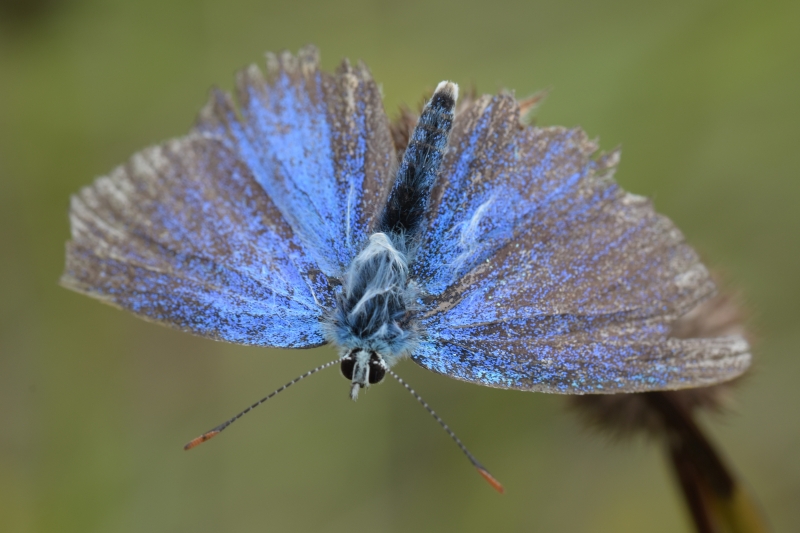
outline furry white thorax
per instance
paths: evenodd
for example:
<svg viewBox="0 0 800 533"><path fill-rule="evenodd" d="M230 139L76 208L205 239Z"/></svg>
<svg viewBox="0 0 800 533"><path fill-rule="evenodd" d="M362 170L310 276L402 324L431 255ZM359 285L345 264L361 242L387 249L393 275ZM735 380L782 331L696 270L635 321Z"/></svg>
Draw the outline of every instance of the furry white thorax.
<svg viewBox="0 0 800 533"><path fill-rule="evenodd" d="M389 238L383 233L376 233L370 236L369 243L365 248L355 259L345 275L345 288L351 288L362 282L362 276L366 276L366 290L353 308L349 310L349 315L353 317L366 312L374 304L386 306L389 299L377 303L377 298L401 291L405 287L407 280L408 268L405 255L397 250Z"/></svg>
<svg viewBox="0 0 800 533"><path fill-rule="evenodd" d="M343 276L341 289L337 296L337 305L326 321L327 339L338 347L342 356L354 359L353 385L369 386L367 378L369 361L374 354L387 369L411 353L418 341L418 327L412 315L417 306L418 290L413 281L409 280L408 257L401 237L378 232L372 235L363 250L355 257Z"/></svg>

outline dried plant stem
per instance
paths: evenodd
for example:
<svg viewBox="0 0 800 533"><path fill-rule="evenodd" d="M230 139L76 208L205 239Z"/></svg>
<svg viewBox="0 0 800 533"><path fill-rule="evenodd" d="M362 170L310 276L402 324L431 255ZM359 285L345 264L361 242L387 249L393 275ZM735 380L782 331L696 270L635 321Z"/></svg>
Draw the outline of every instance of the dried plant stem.
<svg viewBox="0 0 800 533"><path fill-rule="evenodd" d="M655 412L660 414L664 422L665 438L669 459L698 533L760 533L769 531L763 515L758 507L709 440L695 422L690 411L674 398L675 393L665 392L644 393L645 398Z"/></svg>

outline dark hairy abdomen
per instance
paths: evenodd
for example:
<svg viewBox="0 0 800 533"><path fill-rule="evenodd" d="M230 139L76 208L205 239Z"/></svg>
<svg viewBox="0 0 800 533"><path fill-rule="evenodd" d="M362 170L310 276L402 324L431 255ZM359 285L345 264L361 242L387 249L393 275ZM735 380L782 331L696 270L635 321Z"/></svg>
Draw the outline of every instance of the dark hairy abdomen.
<svg viewBox="0 0 800 533"><path fill-rule="evenodd" d="M451 83L439 88L425 107L411 138L397 173L396 180L383 213L380 224L380 232L404 235L407 245L411 248L422 226L431 190L436 180L452 125L455 105L455 88Z"/></svg>

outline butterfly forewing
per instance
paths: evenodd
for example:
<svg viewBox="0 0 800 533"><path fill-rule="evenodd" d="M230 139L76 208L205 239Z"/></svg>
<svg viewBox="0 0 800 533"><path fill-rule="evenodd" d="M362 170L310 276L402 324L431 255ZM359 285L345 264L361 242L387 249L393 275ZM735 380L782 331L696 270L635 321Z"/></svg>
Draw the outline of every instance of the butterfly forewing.
<svg viewBox="0 0 800 533"><path fill-rule="evenodd" d="M649 200L623 192L610 177L618 158L616 153L593 158L596 147L579 129L519 127L517 106L507 95L478 100L457 117L451 147L429 215L430 229L414 270L429 294L423 323L431 340L411 356L424 367L458 378L494 386L558 392L613 392L694 386L727 379L741 373L749 362L748 345L738 337L708 341L680 341L670 338L671 322L715 291L706 270L673 224L653 210Z"/></svg>
<svg viewBox="0 0 800 533"><path fill-rule="evenodd" d="M323 344L322 317L334 305L329 275L340 275L367 239L381 211L392 182L391 169L395 156L378 89L365 67L343 63L335 76L319 72L317 51L309 46L295 57L287 53L268 56L266 79L254 65L240 73L237 86L241 109L237 110L227 95L215 90L190 136L145 150L74 197L71 212L74 239L68 244L67 265L61 283L148 318L209 337L240 343L286 347L302 347Z"/></svg>
<svg viewBox="0 0 800 533"><path fill-rule="evenodd" d="M667 339L650 342L586 342L576 339L557 341L545 340L539 341L527 336L508 343L500 340L477 339L463 344L436 339L422 342L412 357L421 366L457 379L499 388L567 394L638 392L705 386L728 380L739 375L748 368L750 362L749 347L742 337L722 337L710 339Z"/></svg>
<svg viewBox="0 0 800 533"><path fill-rule="evenodd" d="M206 336L237 343L293 347L317 345L323 342L319 321L325 303L331 299L325 275L317 275L288 224L244 164L217 139L194 135L145 150L73 198L71 212L73 238L67 247L67 262L62 284L151 319Z"/></svg>

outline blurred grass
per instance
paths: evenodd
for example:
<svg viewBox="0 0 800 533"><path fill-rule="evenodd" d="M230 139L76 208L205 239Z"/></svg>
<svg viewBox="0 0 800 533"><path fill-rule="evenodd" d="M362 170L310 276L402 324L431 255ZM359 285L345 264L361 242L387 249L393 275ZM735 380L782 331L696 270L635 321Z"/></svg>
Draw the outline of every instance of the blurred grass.
<svg viewBox="0 0 800 533"><path fill-rule="evenodd" d="M400 369L508 489L502 498L489 489L422 409L394 383L378 387L353 406L345 382L333 372L317 376L260 409L217 440L185 455L182 444L289 379L332 356L332 351L286 352L220 345L152 325L59 288L69 195L146 145L187 132L212 83L230 89L234 71L269 51L317 43L329 69L343 57L364 59L383 86L390 115L403 102L415 104L424 90L447 78L489 93L507 86L522 95L547 87L554 89L538 115L540 124L581 125L606 148L624 145L619 181L629 190L655 197L657 208L674 219L711 265L720 267L749 300L760 342L755 374L740 392L737 415L706 423L760 500L777 531L792 531L800 520L800 426L797 419L800 333L800 185L797 150L800 139L800 5L796 2L676 2L660 5L622 0L593 5L575 1L512 2L246 1L0 0L0 485L2 531L343 531L361 527L374 531L681 531L689 525L657 451L644 445L610 446L580 428L557 397L486 389L435 376L406 362Z"/></svg>

